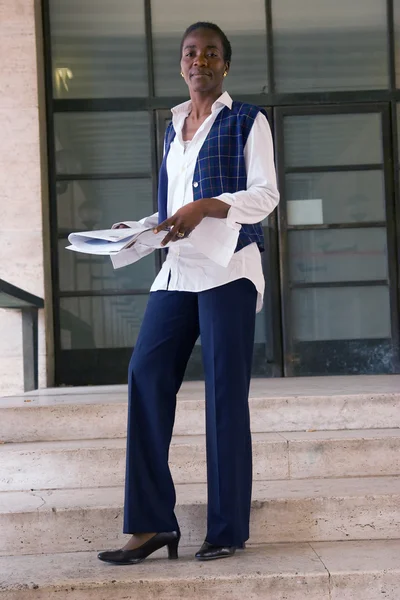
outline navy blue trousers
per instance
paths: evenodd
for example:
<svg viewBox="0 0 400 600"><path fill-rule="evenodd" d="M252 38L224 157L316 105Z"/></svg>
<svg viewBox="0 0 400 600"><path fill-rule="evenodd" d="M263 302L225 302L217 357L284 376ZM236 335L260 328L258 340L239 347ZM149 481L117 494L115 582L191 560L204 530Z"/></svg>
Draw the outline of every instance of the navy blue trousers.
<svg viewBox="0 0 400 600"><path fill-rule="evenodd" d="M189 358L200 333L206 385L206 433L208 496L207 527L206 541L218 545L238 545L248 539L252 480L252 455L248 398L254 340L256 298L257 294L254 284L245 278L228 284L199 293L172 291L159 291L151 293L136 345L129 366L129 397L124 520L124 533L159 532L180 530L174 511L176 499L174 486L168 463L168 457L175 415L176 397L181 385Z"/></svg>

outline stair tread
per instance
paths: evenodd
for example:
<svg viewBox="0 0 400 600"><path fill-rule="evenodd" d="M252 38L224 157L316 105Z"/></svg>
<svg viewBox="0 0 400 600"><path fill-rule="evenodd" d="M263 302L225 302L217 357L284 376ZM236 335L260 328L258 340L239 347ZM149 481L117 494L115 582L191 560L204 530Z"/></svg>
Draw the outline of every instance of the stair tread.
<svg viewBox="0 0 400 600"><path fill-rule="evenodd" d="M301 499L327 497L340 498L374 496L385 496L400 495L400 475L389 477L375 477L316 479L257 481L253 483L253 503L260 503L280 500L285 501L295 501ZM71 488L51 490L13 491L0 492L0 514L70 510L108 508L119 508L123 505L124 487L102 487L100 488ZM176 484L177 505L184 505L205 504L207 495L206 484L200 483Z"/></svg>
<svg viewBox="0 0 400 600"><path fill-rule="evenodd" d="M380 376L284 379L274 380L253 380L250 395L251 426L254 432L308 432L312 430L362 430L400 428L400 376ZM19 443L42 441L85 440L100 438L121 439L126 436L127 408L127 393L123 386L101 390L89 387L80 389L41 390L37 393L11 398L0 399L0 442ZM175 424L175 435L202 435L205 429L204 402L204 385L201 381L184 384L179 395Z"/></svg>
<svg viewBox="0 0 400 600"><path fill-rule="evenodd" d="M284 586L282 579L306 577L327 579L331 577L352 574L356 577L364 574L399 573L400 540L379 540L375 541L357 541L277 544L250 546L243 552L237 552L235 556L225 561L200 562L193 560L194 548L181 548L179 561L167 561L164 549L138 565L122 568L118 566L106 565L98 560L96 552L84 552L0 557L0 593L37 588L61 588L73 584L75 589L105 586L116 587L120 584L140 585L140 589L144 591L146 585L159 581L172 585L185 581L193 583L203 582L208 579L214 583L230 580L279 579ZM131 593L137 591L132 588Z"/></svg>
<svg viewBox="0 0 400 600"><path fill-rule="evenodd" d="M400 397L400 375L365 375L361 376L313 377L264 379L253 379L251 383L250 399L271 399L316 397L325 398L332 396L366 397L377 396L387 396ZM92 404L127 403L127 386L121 385L115 386L94 386L67 388L49 388L32 392L19 396L0 398L0 408L11 408L41 406L55 406L63 404ZM204 382L185 382L178 396L178 400L195 401L204 401Z"/></svg>
<svg viewBox="0 0 400 600"><path fill-rule="evenodd" d="M77 450L78 449L119 448L126 448L126 438L102 438L100 439L78 440L44 441L30 442L8 442L0 445L0 454L10 451L26 452L45 451ZM205 441L205 436L201 434L197 435L181 435L173 436L172 441L172 445L194 445L199 444L204 445ZM253 441L278 442L286 442L278 433L269 432L267 433L253 433ZM398 434L400 438L400 428ZM396 432L395 428L392 432Z"/></svg>
<svg viewBox="0 0 400 600"><path fill-rule="evenodd" d="M308 443L314 441L349 441L372 440L392 440L400 438L400 428L392 428L390 429L331 430L280 432L256 432L252 434L253 443L270 443L303 442ZM20 452L25 453L45 451L70 451L82 449L97 449L101 448L114 449L126 449L126 438L102 438L100 439L49 441L25 442L9 442L0 444L0 454L10 452ZM178 446L205 445L205 434L197 435L173 435L172 444Z"/></svg>

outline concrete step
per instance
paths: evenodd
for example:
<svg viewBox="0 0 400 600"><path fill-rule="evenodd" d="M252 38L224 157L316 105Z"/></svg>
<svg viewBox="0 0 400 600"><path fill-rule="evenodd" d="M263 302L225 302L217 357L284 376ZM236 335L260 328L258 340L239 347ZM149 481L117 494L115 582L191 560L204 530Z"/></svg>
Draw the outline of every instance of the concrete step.
<svg viewBox="0 0 400 600"><path fill-rule="evenodd" d="M400 376L359 376L353 377L337 377L269 379L257 379L252 381L250 396L252 430L259 433L289 431L395 428L400 427ZM42 390L18 397L0 399L0 441L8 442L50 441L105 438L123 438L126 434L127 406L127 386L106 386L98 388L93 387L50 390ZM184 383L178 398L177 416L174 431L176 435L198 435L204 433L204 384L200 382Z"/></svg>
<svg viewBox="0 0 400 600"><path fill-rule="evenodd" d="M400 475L400 429L385 429L381 430L354 430L311 432L253 433L254 480L267 480L364 476ZM102 439L69 441L20 443L0 445L0 491L40 489L106 487L120 486L124 484L125 470L126 439ZM174 436L169 457L175 483L200 483L206 481L205 438L200 436Z"/></svg>
<svg viewBox="0 0 400 600"><path fill-rule="evenodd" d="M400 477L297 480L258 482L254 483L251 522L251 542L257 544L283 542L330 541L400 538ZM58 490L39 490L31 492L0 492L0 554L24 554L96 550L121 546L129 538L121 533L122 528L123 487ZM205 535L206 513L206 488L204 484L181 484L176 486L177 494L176 512L182 531L184 545L195 546L201 543Z"/></svg>
<svg viewBox="0 0 400 600"><path fill-rule="evenodd" d="M0 600L110 600L140 599L187 600L224 600L228 597L232 600L330 600L398 600L400 596L400 570L399 566L400 540L333 543L284 544L250 547L225 561L200 562L193 560L193 549L182 549L179 561L167 561L164 549L139 565L122 567L101 563L94 552L11 557L0 558Z"/></svg>

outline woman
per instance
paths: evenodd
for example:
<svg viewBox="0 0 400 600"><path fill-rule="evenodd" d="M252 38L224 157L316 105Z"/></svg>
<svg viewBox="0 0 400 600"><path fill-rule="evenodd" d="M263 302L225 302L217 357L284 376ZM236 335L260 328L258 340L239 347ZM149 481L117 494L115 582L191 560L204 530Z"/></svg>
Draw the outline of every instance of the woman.
<svg viewBox="0 0 400 600"><path fill-rule="evenodd" d="M164 158L160 172L158 213L142 221L155 227L155 232L169 230L162 244L171 242L166 260L152 287L147 308L129 368L129 406L124 521L124 533L133 534L122 550L99 553L100 560L121 564L135 564L163 546L168 546L169 558L176 558L180 532L174 512L175 492L168 464L168 455L175 415L176 397L184 376L186 366L197 338L201 335L206 385L206 430L208 497L207 531L205 541L195 557L201 561L232 556L248 540L252 478L251 438L248 402L256 312L261 309L264 284L260 254L263 249L263 234L260 222L276 207L279 197L276 185L271 134L266 117L258 107L235 102L221 88L229 71L231 59L231 44L218 26L210 23L196 23L187 29L181 42L181 73L189 87L190 100L172 109L173 120L166 132ZM220 219L224 230L240 229L236 249L227 267L221 265L195 250L188 236L205 218ZM133 262L150 251L135 245L127 262Z"/></svg>

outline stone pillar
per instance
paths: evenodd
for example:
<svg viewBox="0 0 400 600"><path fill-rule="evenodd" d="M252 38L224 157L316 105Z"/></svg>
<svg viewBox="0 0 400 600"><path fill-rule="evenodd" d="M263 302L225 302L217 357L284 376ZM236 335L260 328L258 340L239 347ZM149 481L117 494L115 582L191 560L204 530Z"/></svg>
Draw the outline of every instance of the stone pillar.
<svg viewBox="0 0 400 600"><path fill-rule="evenodd" d="M0 0L0 265L0 278L45 299L46 308L39 316L39 387L45 387L52 383L52 335L49 229L47 186L47 171L42 38L40 0ZM0 310L0 395L15 394L23 391L22 317L18 311Z"/></svg>

